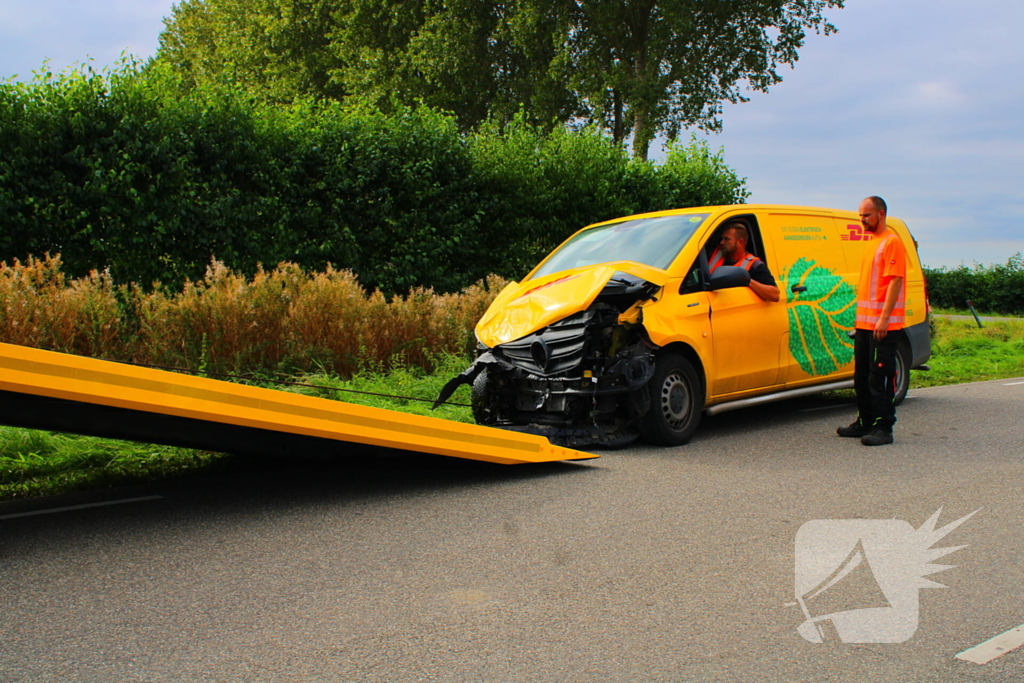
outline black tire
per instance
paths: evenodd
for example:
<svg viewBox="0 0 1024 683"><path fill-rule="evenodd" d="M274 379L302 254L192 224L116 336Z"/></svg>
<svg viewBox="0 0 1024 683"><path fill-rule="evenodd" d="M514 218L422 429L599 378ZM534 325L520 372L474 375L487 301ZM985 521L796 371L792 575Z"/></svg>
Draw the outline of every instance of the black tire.
<svg viewBox="0 0 1024 683"><path fill-rule="evenodd" d="M703 408L704 395L699 376L687 358L677 354L667 353L657 357L655 371L648 385L651 399L650 410L637 422L641 435L648 443L670 446L682 445L688 442L699 425Z"/></svg>
<svg viewBox="0 0 1024 683"><path fill-rule="evenodd" d="M894 405L900 405L906 397L909 390L910 382L910 370L911 360L910 351L905 345L901 344L897 349L895 360L895 380L896 388L894 396Z"/></svg>
<svg viewBox="0 0 1024 683"><path fill-rule="evenodd" d="M485 367L473 381L471 395L471 410L476 424L487 425L496 425L499 419L498 412L497 397L494 390L494 379Z"/></svg>

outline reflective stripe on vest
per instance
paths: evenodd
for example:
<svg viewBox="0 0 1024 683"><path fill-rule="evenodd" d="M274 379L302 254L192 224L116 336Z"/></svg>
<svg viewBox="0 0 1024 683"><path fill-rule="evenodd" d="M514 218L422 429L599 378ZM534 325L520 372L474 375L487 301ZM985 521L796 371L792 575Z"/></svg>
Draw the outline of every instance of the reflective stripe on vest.
<svg viewBox="0 0 1024 683"><path fill-rule="evenodd" d="M869 300L858 300L856 311L856 322L873 325L877 324L880 318L880 314L885 305L884 301L876 301L880 294L879 289L881 277L881 271L884 265L884 249L891 239L900 239L893 233L878 244L872 260L869 287ZM889 325L898 324L902 326L905 322L905 302L906 282L901 285L899 296L891 312L889 319Z"/></svg>
<svg viewBox="0 0 1024 683"><path fill-rule="evenodd" d="M717 247L713 252L709 261L709 270L711 274L720 266L725 264L725 258ZM749 272L752 267L760 260L755 256L748 253L741 263L735 264L743 268Z"/></svg>

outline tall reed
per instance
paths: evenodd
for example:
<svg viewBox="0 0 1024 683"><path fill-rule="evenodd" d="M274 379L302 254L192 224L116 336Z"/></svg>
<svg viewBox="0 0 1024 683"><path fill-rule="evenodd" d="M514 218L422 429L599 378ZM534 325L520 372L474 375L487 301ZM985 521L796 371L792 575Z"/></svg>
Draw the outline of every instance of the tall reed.
<svg viewBox="0 0 1024 683"><path fill-rule="evenodd" d="M24 264L15 259L12 266L0 262L0 341L88 356L125 357L129 345L124 336L125 311L122 297L126 289L116 287L108 271L93 271L83 278L69 279L62 273L60 258L47 256L43 259L29 258Z"/></svg>
<svg viewBox="0 0 1024 683"><path fill-rule="evenodd" d="M362 368L418 367L430 371L435 358L443 354L465 354L472 348L472 328L505 282L494 275L456 294L437 294L429 289L415 289L407 296L387 299L379 292L367 293L350 271L328 268L321 272L306 272L295 264L283 263L269 271L261 269L249 279L214 261L201 280L186 282L179 292L147 291L136 285L116 285L106 271L71 280L62 273L60 257L0 263L0 341L83 355L212 372L254 374L323 371L346 378Z"/></svg>

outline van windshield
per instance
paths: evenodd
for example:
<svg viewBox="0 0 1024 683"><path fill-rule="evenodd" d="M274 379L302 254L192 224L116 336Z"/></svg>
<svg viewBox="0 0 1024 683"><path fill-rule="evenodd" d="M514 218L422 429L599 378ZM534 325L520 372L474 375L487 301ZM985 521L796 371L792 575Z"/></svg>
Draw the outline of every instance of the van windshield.
<svg viewBox="0 0 1024 683"><path fill-rule="evenodd" d="M553 253L532 278L539 277L560 271L614 261L628 260L665 270L709 214L683 214L669 216L634 219L596 227L579 233Z"/></svg>

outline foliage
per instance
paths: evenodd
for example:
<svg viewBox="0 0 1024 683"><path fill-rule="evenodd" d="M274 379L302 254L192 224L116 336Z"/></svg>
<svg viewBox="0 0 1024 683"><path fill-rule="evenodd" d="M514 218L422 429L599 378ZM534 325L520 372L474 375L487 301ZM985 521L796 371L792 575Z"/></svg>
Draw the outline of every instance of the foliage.
<svg viewBox="0 0 1024 683"><path fill-rule="evenodd" d="M0 342L105 358L208 372L256 375L281 372L325 372L347 378L362 369L400 367L432 370L435 357L445 354L467 355L475 341L471 330L505 282L493 276L456 294L438 294L428 289L414 289L407 295L386 299L379 291L368 294L351 272L328 269L313 274L287 262L268 272L261 269L249 279L214 261L203 279L188 282L174 294L163 289L147 292L136 286L114 285L106 273L92 273L76 280L65 277L58 258L0 264Z"/></svg>
<svg viewBox="0 0 1024 683"><path fill-rule="evenodd" d="M463 355L441 354L433 359L434 371L429 373L418 368L399 365L386 372L368 367L361 370L349 379L344 379L322 372L308 374L300 377L300 386L284 386L279 388L307 395L344 401L350 403L473 424L474 420L469 404L470 390L468 385L460 386L446 404L433 409L432 404L448 380L466 369L466 360Z"/></svg>
<svg viewBox="0 0 1024 683"><path fill-rule="evenodd" d="M346 93L331 76L340 64L329 39L336 23L334 17L342 3L332 0L183 0L172 7L171 17L165 20L165 30L160 34L158 53L163 64L172 65L189 87L210 86L247 89L269 102L286 103L309 96L342 100Z"/></svg>
<svg viewBox="0 0 1024 683"><path fill-rule="evenodd" d="M781 80L777 67L795 63L807 29L830 34L836 28L824 19L823 9L843 6L843 0L664 0L656 3L645 0L578 0L568 4L569 19L559 63L574 77L574 87L593 120L608 126L619 140L632 132L634 155L645 159L650 142L661 131L674 140L682 127L695 126L718 131L723 102L747 101L741 90L764 91Z"/></svg>
<svg viewBox="0 0 1024 683"><path fill-rule="evenodd" d="M287 102L297 97L340 100L355 96L386 105L394 98L407 105L418 101L453 112L465 132L489 120L504 125L521 109L529 122L549 128L582 120L608 130L617 143L633 133L635 156L645 160L650 142L659 131L674 139L683 126L719 129L722 101L744 102L743 87L762 92L781 80L777 67L794 64L808 29L829 34L836 29L822 16L825 9L844 6L844 0L602 0L401 0L186 0L172 9L156 60L198 85L232 83L267 101Z"/></svg>
<svg viewBox="0 0 1024 683"><path fill-rule="evenodd" d="M156 66L144 71L129 63L103 75L84 69L58 75L47 74L30 83L0 83L0 225L0 260L60 253L67 273L75 278L106 269L113 281L174 286L186 279L200 279L212 257L241 273L253 277L261 264L290 262L321 271L329 264L355 272L364 286L391 295L422 286L453 293L493 273L516 278L553 246L584 225L634 212L744 200L744 182L702 143L674 147L662 166L629 159L622 147L595 131L544 130L519 117L503 130L496 127L465 137L453 118L425 107L395 106L389 115L372 106L298 102L284 109L251 101L244 93L220 86L189 90L179 78Z"/></svg>
<svg viewBox="0 0 1024 683"><path fill-rule="evenodd" d="M120 290L113 283L108 272L92 272L80 279L69 280L62 271L59 259L32 260L23 265L16 261L11 268L0 262L0 341L85 356L122 357L126 352L125 336L126 317Z"/></svg>
<svg viewBox="0 0 1024 683"><path fill-rule="evenodd" d="M489 131L471 137L475 172L481 183L480 198L489 202L480 206L486 217L479 247L483 253L503 253L506 260L493 272L512 279L531 269L539 260L579 228L597 221L598 216L613 218L662 208L742 203L748 195L744 181L725 165L720 152L713 153L705 141L692 140L689 145L671 145L665 162L661 166L628 157L601 134L593 131L573 132L561 128L547 134L519 118L499 134Z"/></svg>
<svg viewBox="0 0 1024 683"><path fill-rule="evenodd" d="M924 269L930 302L933 307L960 309L966 308L968 300L972 301L976 310L1002 314L1024 314L1024 254L1018 252L1007 260L1005 265L982 266L977 264L972 268L961 266L954 269Z"/></svg>
<svg viewBox="0 0 1024 683"><path fill-rule="evenodd" d="M217 467L225 461L225 456L209 452L63 434L0 426L0 500L5 500L53 495L78 491L95 490L195 473Z"/></svg>

